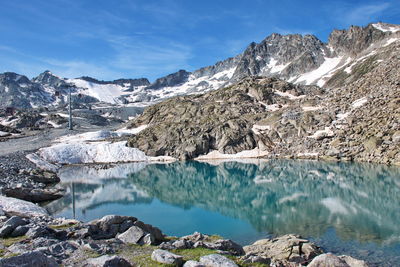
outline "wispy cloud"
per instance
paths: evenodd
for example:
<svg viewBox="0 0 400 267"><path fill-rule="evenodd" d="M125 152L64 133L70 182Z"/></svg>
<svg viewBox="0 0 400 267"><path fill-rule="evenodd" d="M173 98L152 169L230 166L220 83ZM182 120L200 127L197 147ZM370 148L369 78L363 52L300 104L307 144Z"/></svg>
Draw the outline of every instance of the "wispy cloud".
<svg viewBox="0 0 400 267"><path fill-rule="evenodd" d="M391 4L387 2L382 2L384 3L374 4L369 4L357 7L353 9L350 9L350 11L344 12L344 16L341 19L348 25L352 24L355 25L359 25L371 22L376 20L379 16L380 15L391 6Z"/></svg>

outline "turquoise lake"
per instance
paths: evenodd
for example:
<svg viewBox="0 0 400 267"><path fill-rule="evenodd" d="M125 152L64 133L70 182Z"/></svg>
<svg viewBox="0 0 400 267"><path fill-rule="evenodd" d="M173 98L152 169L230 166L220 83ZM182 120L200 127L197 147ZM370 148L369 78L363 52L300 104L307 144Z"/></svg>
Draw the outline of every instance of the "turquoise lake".
<svg viewBox="0 0 400 267"><path fill-rule="evenodd" d="M112 165L70 166L63 168L60 172L63 187L68 191L65 197L46 206L52 215L88 221L110 214L129 215L160 228L165 234L180 236L190 234L196 231L209 234L217 234L245 245L262 238L291 233L299 234L314 241L326 251L341 254L346 254L366 260L373 266L398 266L400 259L400 168L381 165L367 164L288 160L256 161L206 162L195 161L151 164L145 163L136 163Z"/></svg>

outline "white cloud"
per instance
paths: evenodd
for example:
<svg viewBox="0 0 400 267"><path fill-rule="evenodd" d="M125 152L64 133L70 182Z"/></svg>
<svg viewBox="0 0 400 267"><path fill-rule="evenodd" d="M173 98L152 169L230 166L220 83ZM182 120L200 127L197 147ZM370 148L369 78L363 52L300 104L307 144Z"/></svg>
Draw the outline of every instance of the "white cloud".
<svg viewBox="0 0 400 267"><path fill-rule="evenodd" d="M359 25L372 22L376 20L382 13L390 7L390 3L386 2L382 2L384 3L376 4L372 4L360 6L356 8L352 9L346 13L345 13L343 17L344 21L347 25L351 24L355 25Z"/></svg>

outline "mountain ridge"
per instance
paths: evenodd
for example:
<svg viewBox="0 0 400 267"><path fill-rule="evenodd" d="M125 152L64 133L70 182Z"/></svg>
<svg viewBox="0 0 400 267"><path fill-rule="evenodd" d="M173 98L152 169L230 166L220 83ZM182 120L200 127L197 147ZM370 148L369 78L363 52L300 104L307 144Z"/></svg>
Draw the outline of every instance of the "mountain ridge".
<svg viewBox="0 0 400 267"><path fill-rule="evenodd" d="M82 77L70 79L58 77L49 71L44 72L25 83L13 82L14 93L12 97L0 97L0 106L4 107L10 105L23 108L29 108L42 105L55 105L65 102L68 89L72 87L72 93L91 96L99 101L113 104L140 103L150 104L178 95L196 94L203 93L231 85L248 76L276 77L296 84L315 85L322 87L341 86L340 82L330 80L342 69L351 70L351 66L356 64L366 56L372 56L365 51L374 52L371 48L375 45L378 49L383 46L400 40L400 25L377 22L371 23L364 27L352 26L345 30L333 29L326 44L313 35L306 35L294 34L284 35L273 33L258 43L252 42L242 53L191 72L181 70L159 78L151 83L146 78L130 79L118 79L111 81L101 81L91 77ZM18 94L30 94L23 86L28 86L36 92L32 97L37 98L36 102L29 103L25 101L10 101L10 98L18 98ZM9 94L10 90L6 92L8 85L4 80L0 84L0 92L5 95ZM61 94L63 100L57 100L56 94ZM29 79L25 75L23 80ZM384 44L379 43L386 40ZM6 76L11 74L2 74Z"/></svg>

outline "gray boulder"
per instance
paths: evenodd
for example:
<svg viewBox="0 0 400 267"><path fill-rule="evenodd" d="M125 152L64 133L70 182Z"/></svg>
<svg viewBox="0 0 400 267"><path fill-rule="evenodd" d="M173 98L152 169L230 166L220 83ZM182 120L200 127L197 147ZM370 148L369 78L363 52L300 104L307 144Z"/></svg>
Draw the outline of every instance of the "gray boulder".
<svg viewBox="0 0 400 267"><path fill-rule="evenodd" d="M124 243L131 244L139 244L140 241L146 234L142 229L136 226L133 226L123 233L118 235L117 238L124 242Z"/></svg>
<svg viewBox="0 0 400 267"><path fill-rule="evenodd" d="M226 257L218 254L209 254L211 255L203 256L200 259L200 263L205 265L207 267L238 267L238 265L234 262Z"/></svg>
<svg viewBox="0 0 400 267"><path fill-rule="evenodd" d="M322 254L314 258L308 266L311 267L324 267L328 266L333 267L350 267L344 260L339 258L338 256L328 253L324 254Z"/></svg>
<svg viewBox="0 0 400 267"><path fill-rule="evenodd" d="M123 258L116 256L115 256L104 255L96 258L92 258L87 260L87 265L85 266L96 267L130 267L132 266L128 261Z"/></svg>
<svg viewBox="0 0 400 267"><path fill-rule="evenodd" d="M30 202L10 197L8 197L0 196L0 205L5 212L9 214L16 215L23 217L42 216L48 216L48 215L47 211L43 208L36 205Z"/></svg>
<svg viewBox="0 0 400 267"><path fill-rule="evenodd" d="M271 239L262 239L255 242L254 244L244 247L244 252L245 250L247 256L250 255L255 255L260 256L265 258L269 258L284 265L290 265L308 262L310 262L313 258L322 253L320 249L308 240L304 239L297 235L285 235L277 238Z"/></svg>
<svg viewBox="0 0 400 267"><path fill-rule="evenodd" d="M10 237L16 237L25 235L29 230L30 228L28 226L22 225L24 226L20 226L16 227L10 235Z"/></svg>
<svg viewBox="0 0 400 267"><path fill-rule="evenodd" d="M6 237L10 235L18 226L26 225L27 223L24 219L18 216L13 216L9 219L8 219L0 230L0 237Z"/></svg>
<svg viewBox="0 0 400 267"><path fill-rule="evenodd" d="M186 262L185 263L183 266L184 267L206 267L205 265L199 262L191 260L190 260Z"/></svg>
<svg viewBox="0 0 400 267"><path fill-rule="evenodd" d="M33 266L38 267L58 267L58 265L54 258L50 257L48 257L42 253L40 252L34 252L36 251L32 252L25 253L21 255L13 257L0 259L0 267L29 267Z"/></svg>
<svg viewBox="0 0 400 267"><path fill-rule="evenodd" d="M181 266L183 263L183 257L172 253L170 252L165 250L157 249L158 250L154 250L151 256L151 259L157 262L164 264L168 264L176 266Z"/></svg>

